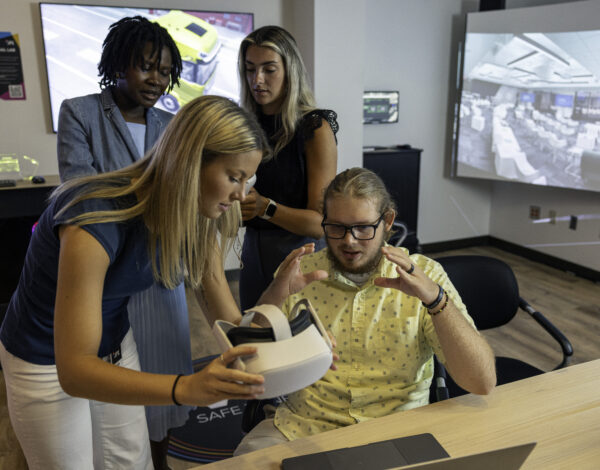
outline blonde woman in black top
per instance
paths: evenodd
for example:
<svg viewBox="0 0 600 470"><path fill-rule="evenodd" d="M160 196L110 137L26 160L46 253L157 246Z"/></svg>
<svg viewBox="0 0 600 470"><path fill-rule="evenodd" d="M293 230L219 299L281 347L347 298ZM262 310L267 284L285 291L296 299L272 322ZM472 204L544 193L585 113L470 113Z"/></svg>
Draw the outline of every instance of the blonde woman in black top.
<svg viewBox="0 0 600 470"><path fill-rule="evenodd" d="M257 182L242 204L242 214L246 227L242 256L243 266L240 279L240 294L242 310L253 306L272 279L274 271L290 251L307 243L316 243L318 249L323 246L321 225L322 216L320 207L323 191L337 172L337 151L335 135L338 129L335 111L318 109L308 82L307 73L295 40L286 30L276 26L265 26L254 31L242 41L239 56L239 68L242 90L242 106L255 113L273 148L275 158L260 165L257 171Z"/></svg>

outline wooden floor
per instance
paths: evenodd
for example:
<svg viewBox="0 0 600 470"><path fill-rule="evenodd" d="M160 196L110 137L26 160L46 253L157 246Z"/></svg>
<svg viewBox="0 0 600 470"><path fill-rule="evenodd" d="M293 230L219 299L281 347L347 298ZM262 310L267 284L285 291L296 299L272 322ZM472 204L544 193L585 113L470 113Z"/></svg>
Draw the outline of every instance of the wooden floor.
<svg viewBox="0 0 600 470"><path fill-rule="evenodd" d="M443 253L427 254L431 257L454 254L472 254L493 256L504 260L512 267L518 280L521 296L554 323L570 340L575 350L571 365L600 358L600 285L492 247L476 247ZM495 331L483 332L497 354L523 359L544 370L550 370L560 362L561 354L557 344L527 314L519 313L509 324ZM8 418L3 378L0 373L0 441L0 470L23 470L27 468ZM205 320L193 296L188 294L193 357L197 358L216 353L218 349ZM172 470L182 470L198 465L176 459L168 458ZM232 291L237 295L237 283L231 283Z"/></svg>

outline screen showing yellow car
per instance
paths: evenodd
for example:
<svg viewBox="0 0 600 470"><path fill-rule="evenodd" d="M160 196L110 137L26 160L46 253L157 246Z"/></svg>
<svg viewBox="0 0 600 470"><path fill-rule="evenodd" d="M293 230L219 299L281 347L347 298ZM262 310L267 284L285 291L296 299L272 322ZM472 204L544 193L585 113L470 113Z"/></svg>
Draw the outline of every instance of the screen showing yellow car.
<svg viewBox="0 0 600 470"><path fill-rule="evenodd" d="M183 66L179 86L174 87L169 94L162 96L156 106L173 113L195 97L207 94L224 96L239 102L240 89L237 68L237 54L242 39L253 30L253 13L243 13L98 6L70 4L40 3L41 18L53 128L56 133L58 122L58 115L62 101L66 99L99 92L98 64L102 50L102 43L108 32L109 26L123 17L141 15L159 24L168 30L180 51Z"/></svg>

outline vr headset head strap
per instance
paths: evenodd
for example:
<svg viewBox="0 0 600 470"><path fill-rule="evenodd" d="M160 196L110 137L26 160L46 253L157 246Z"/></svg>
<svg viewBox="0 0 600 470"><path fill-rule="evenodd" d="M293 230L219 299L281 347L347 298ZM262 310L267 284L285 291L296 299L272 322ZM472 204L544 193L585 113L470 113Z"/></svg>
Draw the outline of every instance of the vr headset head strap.
<svg viewBox="0 0 600 470"><path fill-rule="evenodd" d="M245 314L240 322L240 326L250 326L250 325L256 314L258 314L265 318L270 324L272 328L275 341L285 340L291 338L292 336L290 325L285 315L281 311L281 310L273 305L266 304L257 306L245 311Z"/></svg>
<svg viewBox="0 0 600 470"><path fill-rule="evenodd" d="M309 300L305 298L303 298L296 303L292 309L290 316L293 322L297 315L299 315L302 310L306 310L310 313L311 321L316 327L331 350L333 348L332 344L326 330L317 314Z"/></svg>

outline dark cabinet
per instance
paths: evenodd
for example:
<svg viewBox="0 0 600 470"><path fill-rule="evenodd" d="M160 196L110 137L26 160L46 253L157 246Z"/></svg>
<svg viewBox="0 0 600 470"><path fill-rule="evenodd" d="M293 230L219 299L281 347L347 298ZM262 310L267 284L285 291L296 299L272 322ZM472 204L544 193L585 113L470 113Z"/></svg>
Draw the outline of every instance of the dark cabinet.
<svg viewBox="0 0 600 470"><path fill-rule="evenodd" d="M3 312L3 306L8 302L18 283L25 256L31 236L32 228L47 205L47 198L55 187L59 184L58 176L47 176L45 184L35 185L29 182L19 181L15 188L0 188L0 267L0 320Z"/></svg>
<svg viewBox="0 0 600 470"><path fill-rule="evenodd" d="M411 253L420 251L417 229L420 165L420 155L423 150L404 146L395 147L377 148L363 152L363 167L370 169L381 177L397 206L397 219L405 223L408 228L408 234L403 246L407 247Z"/></svg>

